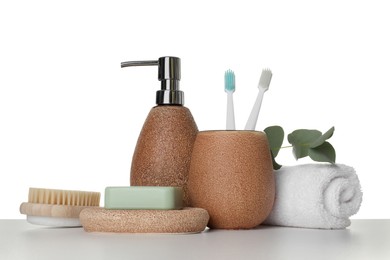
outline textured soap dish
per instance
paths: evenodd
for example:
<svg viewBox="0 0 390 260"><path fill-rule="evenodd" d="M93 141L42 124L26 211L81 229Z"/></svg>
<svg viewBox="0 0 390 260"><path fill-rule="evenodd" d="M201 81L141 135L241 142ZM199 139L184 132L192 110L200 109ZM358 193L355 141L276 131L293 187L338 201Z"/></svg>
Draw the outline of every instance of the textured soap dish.
<svg viewBox="0 0 390 260"><path fill-rule="evenodd" d="M201 232L205 229L209 219L209 215L206 210L199 208L192 208L188 207L180 210L110 210L96 207L84 209L80 214L80 221L83 227L86 232L102 232L125 233L197 233Z"/></svg>

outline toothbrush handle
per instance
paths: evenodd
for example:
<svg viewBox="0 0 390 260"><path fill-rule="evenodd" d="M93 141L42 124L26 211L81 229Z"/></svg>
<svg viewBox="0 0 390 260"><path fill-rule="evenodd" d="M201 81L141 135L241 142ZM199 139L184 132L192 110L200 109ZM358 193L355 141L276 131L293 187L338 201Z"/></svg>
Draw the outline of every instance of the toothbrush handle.
<svg viewBox="0 0 390 260"><path fill-rule="evenodd" d="M261 106L264 93L264 91L260 90L259 91L257 98L253 107L250 115L246 124L245 129L246 130L255 130L256 125Z"/></svg>
<svg viewBox="0 0 390 260"><path fill-rule="evenodd" d="M227 112L226 125L226 129L229 130L235 130L235 119L234 112L233 97L232 93L227 93Z"/></svg>

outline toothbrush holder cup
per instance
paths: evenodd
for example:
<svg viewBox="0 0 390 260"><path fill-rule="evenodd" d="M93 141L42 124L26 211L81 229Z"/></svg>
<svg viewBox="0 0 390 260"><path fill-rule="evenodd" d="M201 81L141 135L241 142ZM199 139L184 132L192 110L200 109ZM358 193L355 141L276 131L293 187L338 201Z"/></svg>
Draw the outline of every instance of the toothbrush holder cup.
<svg viewBox="0 0 390 260"><path fill-rule="evenodd" d="M275 194L275 182L271 156L267 138L263 132L255 131L222 131L199 131L194 144L189 172L188 189L191 206L203 208L207 210L210 216L208 227L219 229L249 229L257 226L263 222L272 210Z"/></svg>

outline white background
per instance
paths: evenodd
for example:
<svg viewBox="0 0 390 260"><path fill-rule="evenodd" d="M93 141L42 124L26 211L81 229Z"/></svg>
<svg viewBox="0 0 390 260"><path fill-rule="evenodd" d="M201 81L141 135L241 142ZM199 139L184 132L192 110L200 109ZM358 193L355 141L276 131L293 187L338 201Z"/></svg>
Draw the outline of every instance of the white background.
<svg viewBox="0 0 390 260"><path fill-rule="evenodd" d="M386 1L190 1L14 1L0 2L0 193L1 203L0 218L23 218L19 213L19 204L27 200L28 188L33 187L102 191L108 185L129 185L129 172L132 155L139 132L148 113L155 101L155 92L159 86L156 67L145 67L120 69L120 61L152 59L168 55L181 57L182 61L182 89L185 93L187 107L191 110L200 130L225 128L226 95L223 89L223 72L229 68L235 71L237 88L234 96L237 128L243 128L257 93L257 84L262 68L270 67L274 74L269 91L265 95L257 129L277 124L283 126L287 134L298 128L318 129L324 132L334 125L337 130L330 140L337 152L337 162L354 166L359 176L364 194L362 207L355 218L390 218L388 203L390 177L387 164L390 144L388 133L389 89L390 41L388 36L390 19ZM279 154L279 163L286 165L311 162L307 160L295 161L289 148Z"/></svg>

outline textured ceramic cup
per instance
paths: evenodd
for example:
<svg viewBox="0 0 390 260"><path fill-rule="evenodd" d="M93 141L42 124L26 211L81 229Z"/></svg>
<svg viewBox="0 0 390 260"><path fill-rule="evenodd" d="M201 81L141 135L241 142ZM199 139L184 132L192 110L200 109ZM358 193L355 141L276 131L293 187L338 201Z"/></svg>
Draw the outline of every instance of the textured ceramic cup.
<svg viewBox="0 0 390 260"><path fill-rule="evenodd" d="M191 206L206 209L211 217L207 226L211 228L228 229L247 229L255 227L263 222L271 211L275 195L275 183L271 156L267 138L263 132L253 131L200 131L197 136L194 145L189 172L188 189Z"/></svg>

